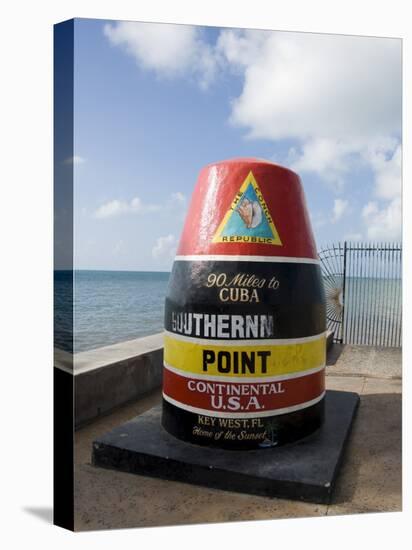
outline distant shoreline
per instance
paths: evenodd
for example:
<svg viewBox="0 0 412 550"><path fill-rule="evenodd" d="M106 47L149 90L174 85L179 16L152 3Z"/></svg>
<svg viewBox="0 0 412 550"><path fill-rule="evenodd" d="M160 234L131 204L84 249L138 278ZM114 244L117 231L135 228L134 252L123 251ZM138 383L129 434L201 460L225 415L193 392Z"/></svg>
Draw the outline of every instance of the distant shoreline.
<svg viewBox="0 0 412 550"><path fill-rule="evenodd" d="M63 273L74 272L97 272L102 273L100 272L115 273L157 273L166 274L170 275L171 271L149 270L132 270L110 269L55 269L54 272L59 273L65 272Z"/></svg>

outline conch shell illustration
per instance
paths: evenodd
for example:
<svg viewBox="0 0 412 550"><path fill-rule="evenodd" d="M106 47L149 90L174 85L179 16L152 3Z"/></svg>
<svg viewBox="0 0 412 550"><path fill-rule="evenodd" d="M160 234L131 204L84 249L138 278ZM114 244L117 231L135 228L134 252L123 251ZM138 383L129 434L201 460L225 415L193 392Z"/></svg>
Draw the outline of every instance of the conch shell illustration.
<svg viewBox="0 0 412 550"><path fill-rule="evenodd" d="M253 201L253 202L246 198L244 198L238 207L237 210L240 216L245 224L247 228L255 228L261 223L262 219L262 210L260 205L257 201Z"/></svg>

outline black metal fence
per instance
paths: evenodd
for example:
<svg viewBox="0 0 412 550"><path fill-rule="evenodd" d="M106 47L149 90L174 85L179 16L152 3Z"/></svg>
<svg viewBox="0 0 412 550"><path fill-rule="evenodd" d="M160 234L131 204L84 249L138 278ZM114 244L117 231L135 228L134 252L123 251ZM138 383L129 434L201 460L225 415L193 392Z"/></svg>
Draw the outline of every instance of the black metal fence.
<svg viewBox="0 0 412 550"><path fill-rule="evenodd" d="M327 327L334 332L334 341L342 343L388 347L402 347L402 285L401 281L402 259L402 245L397 243L377 243L341 242L322 248L319 252L327 302Z"/></svg>

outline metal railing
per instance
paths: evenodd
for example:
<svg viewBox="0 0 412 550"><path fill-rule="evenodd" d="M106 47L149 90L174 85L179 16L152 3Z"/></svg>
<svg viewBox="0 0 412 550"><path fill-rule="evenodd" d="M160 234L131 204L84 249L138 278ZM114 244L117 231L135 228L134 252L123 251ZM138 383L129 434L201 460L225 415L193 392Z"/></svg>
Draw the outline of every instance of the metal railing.
<svg viewBox="0 0 412 550"><path fill-rule="evenodd" d="M319 252L327 302L327 327L334 332L334 342L361 345L367 345L383 347L402 347L402 285L401 280L402 258L402 245L397 243L379 243L341 242L322 248Z"/></svg>

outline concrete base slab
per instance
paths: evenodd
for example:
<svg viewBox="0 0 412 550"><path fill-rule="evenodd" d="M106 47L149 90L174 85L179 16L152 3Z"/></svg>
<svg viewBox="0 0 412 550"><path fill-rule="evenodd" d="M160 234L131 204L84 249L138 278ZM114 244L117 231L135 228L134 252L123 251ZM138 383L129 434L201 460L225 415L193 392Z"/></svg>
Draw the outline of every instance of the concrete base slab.
<svg viewBox="0 0 412 550"><path fill-rule="evenodd" d="M165 431L160 425L161 407L157 406L99 438L93 442L92 461L93 465L141 475L156 477L244 493L274 497L279 497L318 503L329 503L347 440L359 402L359 395L351 392L327 391L325 399L325 423L316 433L296 443L280 447L247 451L239 451L216 449L186 443L176 439Z"/></svg>

